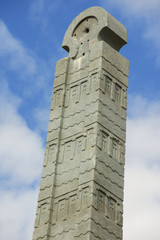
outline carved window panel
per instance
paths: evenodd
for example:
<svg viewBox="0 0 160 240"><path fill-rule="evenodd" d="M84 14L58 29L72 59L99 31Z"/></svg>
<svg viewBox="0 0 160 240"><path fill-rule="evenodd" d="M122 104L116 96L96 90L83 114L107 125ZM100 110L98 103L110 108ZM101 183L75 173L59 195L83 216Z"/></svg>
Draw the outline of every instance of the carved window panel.
<svg viewBox="0 0 160 240"><path fill-rule="evenodd" d="M102 148L102 132L100 131L97 135L97 145L101 150Z"/></svg>
<svg viewBox="0 0 160 240"><path fill-rule="evenodd" d="M120 104L121 104L121 87L117 84L115 84L115 101Z"/></svg>
<svg viewBox="0 0 160 240"><path fill-rule="evenodd" d="M45 221L45 217L44 216L47 210L47 208L48 204L46 203L42 205L40 209L40 224L43 224Z"/></svg>
<svg viewBox="0 0 160 240"><path fill-rule="evenodd" d="M101 89L104 94L105 92L105 76L102 71L101 73L100 71L100 89Z"/></svg>
<svg viewBox="0 0 160 240"><path fill-rule="evenodd" d="M99 74L95 73L93 74L92 74L90 78L91 78L91 92L95 92L98 88L98 75Z"/></svg>
<svg viewBox="0 0 160 240"><path fill-rule="evenodd" d="M102 149L104 152L108 152L108 134L106 134L103 130L102 133Z"/></svg>
<svg viewBox="0 0 160 240"><path fill-rule="evenodd" d="M73 195L75 196L71 196L69 200L69 215L75 214L76 213L77 203L77 195Z"/></svg>
<svg viewBox="0 0 160 240"><path fill-rule="evenodd" d="M108 202L108 208L109 218L113 220L114 221L116 221L116 205L117 203L113 198L109 197Z"/></svg>
<svg viewBox="0 0 160 240"><path fill-rule="evenodd" d="M122 211L120 204L117 204L117 219L116 220L117 224L122 226L123 222Z"/></svg>
<svg viewBox="0 0 160 240"><path fill-rule="evenodd" d="M76 139L76 156L81 156L83 150L84 152L85 149L85 138L84 137L80 137Z"/></svg>
<svg viewBox="0 0 160 240"><path fill-rule="evenodd" d="M81 83L81 95L82 101L85 101L87 93L87 91L88 85L86 80L85 82Z"/></svg>
<svg viewBox="0 0 160 240"><path fill-rule="evenodd" d="M120 163L123 164L125 163L125 145L123 144L121 144L120 155Z"/></svg>
<svg viewBox="0 0 160 240"><path fill-rule="evenodd" d="M76 86L74 87L72 87L71 90L71 101L76 102L77 94L77 90Z"/></svg>
<svg viewBox="0 0 160 240"><path fill-rule="evenodd" d="M98 211L103 212L101 213L105 213L105 197L106 197L105 193L100 190L98 192Z"/></svg>
<svg viewBox="0 0 160 240"><path fill-rule="evenodd" d="M118 143L116 139L113 139L112 142L112 155L114 159L117 159L118 155Z"/></svg>
<svg viewBox="0 0 160 240"><path fill-rule="evenodd" d="M48 151L49 147L47 147L45 148L44 161L43 166L45 167L47 165L48 161L48 153L49 149Z"/></svg>
<svg viewBox="0 0 160 240"><path fill-rule="evenodd" d="M39 227L37 226L47 223L48 219L47 212L49 215L48 204L49 206L48 202L44 202L37 210L37 215L35 223L35 227Z"/></svg>
<svg viewBox="0 0 160 240"><path fill-rule="evenodd" d="M52 97L51 110L54 110L55 106L55 102L56 98L54 91Z"/></svg>
<svg viewBox="0 0 160 240"><path fill-rule="evenodd" d="M79 86L73 86L70 90L70 101L71 103L75 103L79 102Z"/></svg>
<svg viewBox="0 0 160 240"><path fill-rule="evenodd" d="M72 141L70 141L66 143L65 146L64 156L64 160L73 160L74 156L74 142Z"/></svg>
<svg viewBox="0 0 160 240"><path fill-rule="evenodd" d="M126 110L127 106L127 91L123 89L121 89L122 100L122 104L121 102L123 108L125 108Z"/></svg>
<svg viewBox="0 0 160 240"><path fill-rule="evenodd" d="M105 84L106 94L109 96L111 96L111 92L112 80L107 76L105 76Z"/></svg>
<svg viewBox="0 0 160 240"><path fill-rule="evenodd" d="M55 162L56 160L57 146L57 144L53 144L49 146L48 153L47 163Z"/></svg>
<svg viewBox="0 0 160 240"><path fill-rule="evenodd" d="M89 206L90 202L90 191L89 187L85 187L87 188L82 189L82 208L85 208Z"/></svg>
<svg viewBox="0 0 160 240"><path fill-rule="evenodd" d="M118 147L117 156L117 160L120 164L121 162L121 153L122 145L118 140L118 145L117 143Z"/></svg>
<svg viewBox="0 0 160 240"><path fill-rule="evenodd" d="M59 201L58 204L57 215L57 219L65 219L67 216L68 201L65 199L63 199Z"/></svg>
<svg viewBox="0 0 160 240"><path fill-rule="evenodd" d="M35 223L34 227L37 228L39 226L40 214L40 208L37 208L36 215Z"/></svg>
<svg viewBox="0 0 160 240"><path fill-rule="evenodd" d="M115 101L115 84L112 80L111 89L111 99Z"/></svg>
<svg viewBox="0 0 160 240"><path fill-rule="evenodd" d="M94 146L93 135L93 129L89 129L87 133L87 147L90 148Z"/></svg>
<svg viewBox="0 0 160 240"><path fill-rule="evenodd" d="M56 105L57 107L61 107L63 102L63 98L62 91L61 89L57 91L56 94Z"/></svg>
<svg viewBox="0 0 160 240"><path fill-rule="evenodd" d="M109 148L108 146L108 152L109 156L111 156L112 158L113 152L113 142L111 137L108 137L108 144Z"/></svg>

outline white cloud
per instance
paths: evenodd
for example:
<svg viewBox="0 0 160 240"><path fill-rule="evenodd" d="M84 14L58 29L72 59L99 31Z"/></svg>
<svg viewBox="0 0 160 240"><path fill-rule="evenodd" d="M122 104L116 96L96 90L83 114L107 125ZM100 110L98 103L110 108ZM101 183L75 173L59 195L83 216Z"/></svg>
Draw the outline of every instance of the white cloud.
<svg viewBox="0 0 160 240"><path fill-rule="evenodd" d="M124 240L132 240L136 239L147 240L151 239L156 240L160 239L159 225L160 207L160 190L159 186L160 180L160 150L159 146L160 138L160 102L155 102L144 99L138 96L138 97L131 96L132 101L130 101L129 108L129 117L127 123L127 145L126 164L125 187L124 216Z"/></svg>
<svg viewBox="0 0 160 240"><path fill-rule="evenodd" d="M38 195L40 174L42 169L43 153L42 139L41 139L40 135L29 129L25 121L19 113L18 110L21 104L21 99L16 96L9 91L6 81L1 79L0 98L0 166L1 164L0 173L0 181L1 179L0 190L1 201L0 208L0 238L7 240L11 239L16 240L27 240L32 238L35 216L35 212Z"/></svg>
<svg viewBox="0 0 160 240"><path fill-rule="evenodd" d="M155 240L159 240L160 238L159 226L160 206L160 190L159 186L160 180L160 168L156 167L148 169L145 165L141 166L137 164L139 166L126 167L125 187L124 216L124 240L136 240L134 239L148 240L152 239Z"/></svg>
<svg viewBox="0 0 160 240"><path fill-rule="evenodd" d="M20 105L20 99L12 95L7 88L7 85L4 81L1 86L0 93L0 134L0 166L1 164L0 174L11 180L5 184L10 184L12 185L17 183L21 185L26 184L30 184L34 182L40 174L42 162L43 154L42 140L40 136L33 131L29 129L25 121L18 112L18 108Z"/></svg>
<svg viewBox="0 0 160 240"><path fill-rule="evenodd" d="M35 190L29 189L27 190L22 192L10 191L4 191L0 190L1 201L0 208L0 237L1 239L10 240L8 239L17 240L27 240L32 239L33 227L34 227L35 213L37 198L37 189Z"/></svg>

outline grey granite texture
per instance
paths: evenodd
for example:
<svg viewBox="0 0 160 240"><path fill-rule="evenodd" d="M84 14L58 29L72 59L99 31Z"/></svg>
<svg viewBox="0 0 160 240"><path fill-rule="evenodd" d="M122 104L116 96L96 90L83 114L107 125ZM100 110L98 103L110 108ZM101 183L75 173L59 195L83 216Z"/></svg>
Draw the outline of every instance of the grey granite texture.
<svg viewBox="0 0 160 240"><path fill-rule="evenodd" d="M125 27L103 9L97 6L87 9L75 18L66 32L63 42L63 48L69 52L68 57L57 61L48 130L48 131L40 189L38 201L33 240L116 240L122 240L123 212L123 199L124 177L126 126L126 116L129 61L118 52L123 45L127 43L127 35Z"/></svg>

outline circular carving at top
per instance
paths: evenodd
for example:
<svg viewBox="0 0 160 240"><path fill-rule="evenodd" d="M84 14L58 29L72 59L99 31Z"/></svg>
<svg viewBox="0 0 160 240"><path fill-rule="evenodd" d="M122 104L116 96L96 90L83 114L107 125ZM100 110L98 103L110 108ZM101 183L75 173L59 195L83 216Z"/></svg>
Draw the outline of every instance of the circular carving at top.
<svg viewBox="0 0 160 240"><path fill-rule="evenodd" d="M78 15L72 22L66 32L64 38L63 43L62 45L65 50L69 52L69 57L74 58L78 58L82 56L85 56L85 53L89 51L89 42L93 39L95 44L98 41L104 41L110 45L113 48L118 51L119 51L122 46L127 43L127 34L126 30L123 25L114 18L106 11L103 8L99 7L92 7L87 9Z"/></svg>
<svg viewBox="0 0 160 240"><path fill-rule="evenodd" d="M73 32L72 37L75 38L78 44L78 49L76 57L79 58L77 57L85 56L85 53L88 51L89 47L89 41L91 41L94 37L94 30L95 28L98 24L98 20L93 16L89 16L91 17L84 18L75 28Z"/></svg>
<svg viewBox="0 0 160 240"><path fill-rule="evenodd" d="M98 19L97 21L96 17L89 16L91 17L88 17L84 19L78 24L73 32L72 36L76 38L78 41L82 38L87 38L92 31L97 24L98 26Z"/></svg>

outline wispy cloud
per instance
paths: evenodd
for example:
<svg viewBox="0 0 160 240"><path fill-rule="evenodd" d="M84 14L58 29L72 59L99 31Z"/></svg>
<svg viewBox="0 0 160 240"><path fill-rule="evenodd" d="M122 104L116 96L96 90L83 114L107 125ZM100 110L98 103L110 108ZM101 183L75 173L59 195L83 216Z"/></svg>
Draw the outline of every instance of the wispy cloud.
<svg viewBox="0 0 160 240"><path fill-rule="evenodd" d="M48 125L49 117L50 109L48 108L44 109L46 108L41 109L43 108L36 108L38 109L34 109L33 115L35 120L36 120L37 124L36 129L38 132L45 131L45 133Z"/></svg>
<svg viewBox="0 0 160 240"><path fill-rule="evenodd" d="M156 19L156 15L159 15L160 5L160 4L159 0L152 0L154 1L146 0L137 0L133 1L123 0L122 1L116 0L110 1L112 0L101 0L101 2L106 8L108 3L112 8L119 8L124 14L129 16L130 15L134 16L137 18L139 18L144 17L145 19L154 18Z"/></svg>
<svg viewBox="0 0 160 240"><path fill-rule="evenodd" d="M35 60L32 56L32 54L27 51L20 41L19 41L12 36L4 23L0 19L0 33L1 31L0 40L0 57L3 57L5 61L6 67L8 66L11 69L15 71L19 71L25 75L26 73L27 75L34 74L37 70L37 66Z"/></svg>
<svg viewBox="0 0 160 240"><path fill-rule="evenodd" d="M157 14L159 14L160 4L159 0L152 0L154 1L146 0L140 0L130 1L126 0L118 1L120 0L116 0L112 1L112 3L114 5L114 7L120 7L121 10L125 11L127 15L130 15L132 13L134 16L136 13L136 17L144 17L146 18L153 17L153 12ZM105 5L108 1L109 2L111 3L111 0L103 0L101 1L104 2Z"/></svg>
<svg viewBox="0 0 160 240"><path fill-rule="evenodd" d="M36 24L40 25L43 31L48 27L49 19L52 14L53 14L55 8L56 10L57 6L58 5L59 5L61 1L62 0L57 1L57 2L50 0L36 0L31 4L29 12L29 18Z"/></svg>
<svg viewBox="0 0 160 240"><path fill-rule="evenodd" d="M51 69L48 68L48 64L44 60L40 58L31 50L24 46L24 44L12 35L3 21L0 21L0 57L1 61L0 72L3 75L7 75L11 70L15 75L17 77L14 77L15 85L18 83L21 87L20 91L26 95L24 96L34 96L37 92L42 91L44 95L47 90L49 77L51 76ZM11 79L9 78L7 79L13 82L13 78ZM34 88L34 94L32 89Z"/></svg>

